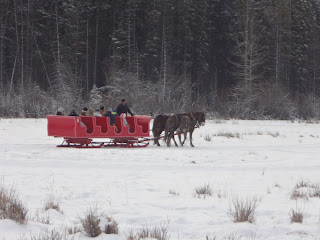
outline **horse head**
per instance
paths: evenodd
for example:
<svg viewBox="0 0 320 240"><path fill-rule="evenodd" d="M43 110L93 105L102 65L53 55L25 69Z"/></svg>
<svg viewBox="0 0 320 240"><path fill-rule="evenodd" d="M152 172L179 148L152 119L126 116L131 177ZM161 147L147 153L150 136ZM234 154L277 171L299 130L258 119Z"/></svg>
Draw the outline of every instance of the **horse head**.
<svg viewBox="0 0 320 240"><path fill-rule="evenodd" d="M197 120L200 125L203 126L205 125L205 114L203 110L202 112L198 112L196 113L197 117Z"/></svg>

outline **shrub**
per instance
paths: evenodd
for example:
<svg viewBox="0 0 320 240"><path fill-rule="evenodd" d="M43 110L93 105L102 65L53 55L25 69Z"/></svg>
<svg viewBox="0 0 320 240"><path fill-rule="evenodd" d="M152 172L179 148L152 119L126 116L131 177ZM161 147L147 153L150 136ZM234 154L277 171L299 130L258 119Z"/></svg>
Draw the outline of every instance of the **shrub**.
<svg viewBox="0 0 320 240"><path fill-rule="evenodd" d="M206 135L204 138L205 141L209 141L210 143L211 139L211 136L210 135Z"/></svg>
<svg viewBox="0 0 320 240"><path fill-rule="evenodd" d="M126 235L126 239L129 240L137 240L149 238L160 240L169 240L170 238L169 234L168 236L168 231L169 221L156 225L151 227L145 226L136 233L134 233L131 229L128 235Z"/></svg>
<svg viewBox="0 0 320 240"><path fill-rule="evenodd" d="M218 198L226 198L227 194L227 190L225 189L223 190L219 189L215 191Z"/></svg>
<svg viewBox="0 0 320 240"><path fill-rule="evenodd" d="M274 187L281 188L280 184L276 183L275 182Z"/></svg>
<svg viewBox="0 0 320 240"><path fill-rule="evenodd" d="M317 184L310 183L309 181L301 180L299 180L296 184L293 190L292 190L290 198L293 199L303 198L307 199L310 197L316 197L320 198L320 186Z"/></svg>
<svg viewBox="0 0 320 240"><path fill-rule="evenodd" d="M312 197L316 197L320 198L320 187L318 185L314 185L314 186L309 194L311 198Z"/></svg>
<svg viewBox="0 0 320 240"><path fill-rule="evenodd" d="M295 188L296 189L304 187L308 187L310 184L310 182L302 179L301 179L296 183Z"/></svg>
<svg viewBox="0 0 320 240"><path fill-rule="evenodd" d="M206 185L195 188L195 195L196 197L205 199L208 196L212 196L213 192L213 191L210 186L209 184L204 184Z"/></svg>
<svg viewBox="0 0 320 240"><path fill-rule="evenodd" d="M172 189L169 189L169 194L170 194L174 195L179 196L179 193Z"/></svg>
<svg viewBox="0 0 320 240"><path fill-rule="evenodd" d="M267 134L275 138L279 137L280 136L279 132L267 132Z"/></svg>
<svg viewBox="0 0 320 240"><path fill-rule="evenodd" d="M27 221L27 215L28 211L19 198L18 194L16 193L15 189L11 188L10 190L6 189L2 186L0 186L0 219L10 219L15 221L21 224L25 224Z"/></svg>
<svg viewBox="0 0 320 240"><path fill-rule="evenodd" d="M254 217L254 213L257 207L257 203L258 201L256 197L254 197L251 199L247 198L244 200L245 199L240 199L237 197L233 197L232 204L233 206L230 207L228 211L228 215L233 218L233 222L246 222L253 223L255 219Z"/></svg>
<svg viewBox="0 0 320 240"><path fill-rule="evenodd" d="M239 133L225 132L217 132L219 133L215 134L215 136L218 136L230 138L240 138L240 134Z"/></svg>
<svg viewBox="0 0 320 240"><path fill-rule="evenodd" d="M302 223L303 221L303 212L299 210L295 209L297 210L292 209L290 213L289 213L291 221L291 223Z"/></svg>
<svg viewBox="0 0 320 240"><path fill-rule="evenodd" d="M99 226L100 220L97 214L97 210L95 209L90 208L87 213L84 219L81 219L82 227L89 237L95 237L99 236L102 232Z"/></svg>
<svg viewBox="0 0 320 240"><path fill-rule="evenodd" d="M60 205L57 201L56 203L53 198L48 199L46 202L45 202L43 207L45 211L50 210L48 209L53 209L62 213L61 208L60 210Z"/></svg>
<svg viewBox="0 0 320 240"><path fill-rule="evenodd" d="M119 232L118 224L117 221L116 221L111 217L107 217L108 222L106 226L105 227L104 233L109 234L118 234Z"/></svg>
<svg viewBox="0 0 320 240"><path fill-rule="evenodd" d="M149 228L148 226L143 227L137 234L137 240L148 238L153 238L159 240L167 240L169 239L168 230L168 224L160 224L160 225Z"/></svg>
<svg viewBox="0 0 320 240"><path fill-rule="evenodd" d="M66 230L69 235L79 233L77 232L81 232L80 228L76 226L71 227L73 226L69 227L67 227Z"/></svg>
<svg viewBox="0 0 320 240"><path fill-rule="evenodd" d="M308 194L306 192L300 191L298 190L300 189L294 189L291 193L291 194L290 198L293 199L303 198L308 199Z"/></svg>
<svg viewBox="0 0 320 240"><path fill-rule="evenodd" d="M126 235L126 240L136 240L136 235L133 233L132 228L129 233L124 235Z"/></svg>

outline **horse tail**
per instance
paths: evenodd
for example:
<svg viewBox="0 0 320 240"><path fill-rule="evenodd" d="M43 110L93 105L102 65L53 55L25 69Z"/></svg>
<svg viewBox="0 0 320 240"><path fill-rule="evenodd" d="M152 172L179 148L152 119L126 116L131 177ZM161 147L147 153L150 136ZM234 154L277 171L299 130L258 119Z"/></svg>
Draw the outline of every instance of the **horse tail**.
<svg viewBox="0 0 320 240"><path fill-rule="evenodd" d="M165 133L164 140L166 143L168 136L168 132L166 128Z"/></svg>

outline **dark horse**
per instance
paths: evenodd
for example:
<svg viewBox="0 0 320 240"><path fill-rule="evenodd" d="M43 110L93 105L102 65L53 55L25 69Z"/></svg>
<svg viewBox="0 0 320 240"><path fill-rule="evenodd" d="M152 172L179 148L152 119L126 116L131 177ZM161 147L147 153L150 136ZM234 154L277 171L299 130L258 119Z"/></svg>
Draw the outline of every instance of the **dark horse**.
<svg viewBox="0 0 320 240"><path fill-rule="evenodd" d="M167 146L170 146L171 138L173 139L176 146L178 146L174 138L174 133L175 131L182 132L184 135L184 140L182 143L181 140L181 136L179 133L179 141L182 147L183 145L186 139L188 131L189 132L190 142L191 147L195 147L194 146L192 142L192 136L193 132L197 125L204 125L205 123L205 116L204 112L193 112L195 113L190 112L192 113L176 114L168 118L166 122L165 129L165 141L167 142Z"/></svg>
<svg viewBox="0 0 320 240"><path fill-rule="evenodd" d="M184 114L190 118L190 124L188 127L187 132L184 132L184 140L181 144L181 135L179 135L179 140L182 147L186 139L187 133L188 131L189 133L190 143L191 147L195 147L194 146L192 142L192 138L193 132L197 126L204 126L205 124L205 113L203 112L193 112L189 113L186 113Z"/></svg>
<svg viewBox="0 0 320 240"><path fill-rule="evenodd" d="M165 126L165 135L164 139L167 144L168 147L170 147L171 141L172 138L176 146L178 146L174 138L174 134L177 129L181 126L182 128L183 123L188 119L189 119L188 117L184 116L181 114L174 114L167 119ZM183 121L182 125L181 122L181 121Z"/></svg>
<svg viewBox="0 0 320 240"><path fill-rule="evenodd" d="M164 131L166 122L169 117L168 115L159 115L154 119L152 131L153 132L154 140L154 144L158 144L156 145L160 146L159 142L159 138L162 132Z"/></svg>

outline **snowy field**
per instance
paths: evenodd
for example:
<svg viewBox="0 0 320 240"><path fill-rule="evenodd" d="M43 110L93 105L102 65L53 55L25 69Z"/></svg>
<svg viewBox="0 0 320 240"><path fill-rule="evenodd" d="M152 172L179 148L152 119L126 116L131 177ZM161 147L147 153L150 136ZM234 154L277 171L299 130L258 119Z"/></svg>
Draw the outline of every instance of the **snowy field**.
<svg viewBox="0 0 320 240"><path fill-rule="evenodd" d="M0 240L28 239L37 234L55 229L61 231L66 228L75 227L81 228L80 219L84 217L89 208L96 208L100 216L111 216L119 223L119 235L107 235L103 233L95 239L125 240L130 231L137 232L145 226L167 225L171 240L206 240L206 236L210 239L272 239L276 240L289 239L320 239L320 197L306 196L315 189L320 182L320 123L280 121L207 121L205 126L195 130L194 142L195 148L190 147L189 142L183 147L165 147L162 141L162 147L151 145L146 148L136 149L107 148L101 149L69 149L55 147L63 140L47 136L46 119L0 119L0 169L1 183L4 187L16 189L22 201L28 209L29 222L25 225L20 225L10 220L0 219ZM228 213L234 198L243 199L258 199L254 223L235 223ZM52 209L45 211L43 207L44 203L52 198L59 203L62 213ZM290 213L292 209L303 212L303 223L290 223ZM212 196L197 197L194 189L207 185L212 189ZM296 200L290 198L297 183L308 182L307 186L296 189L307 195ZM79 232L68 238L79 239L92 239ZM48 219L50 224L41 223L43 218Z"/></svg>

